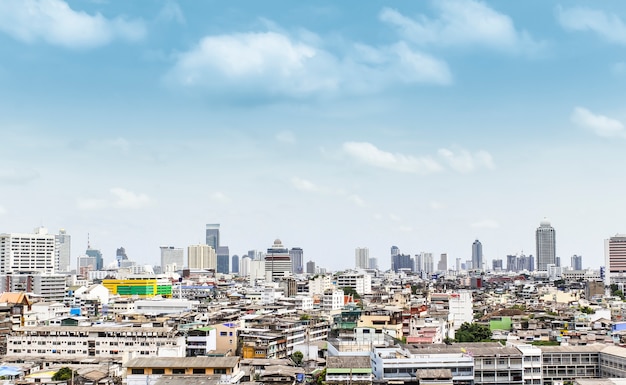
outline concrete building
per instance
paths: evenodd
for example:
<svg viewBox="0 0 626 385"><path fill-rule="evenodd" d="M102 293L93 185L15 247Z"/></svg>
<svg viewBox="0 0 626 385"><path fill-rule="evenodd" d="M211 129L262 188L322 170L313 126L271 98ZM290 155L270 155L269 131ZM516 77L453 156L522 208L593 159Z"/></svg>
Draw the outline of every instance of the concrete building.
<svg viewBox="0 0 626 385"><path fill-rule="evenodd" d="M605 265L606 269L605 278L605 284L608 285L616 280L623 282L626 278L626 234L617 234L614 236L605 240Z"/></svg>
<svg viewBox="0 0 626 385"><path fill-rule="evenodd" d="M368 273L360 271L347 271L337 275L337 279L336 286L340 288L347 287L354 289L359 295L371 294L372 290L372 277Z"/></svg>
<svg viewBox="0 0 626 385"><path fill-rule="evenodd" d="M71 236L67 234L65 229L60 229L59 234L55 235L57 251L57 261L55 271L60 272L66 272L70 271L71 255Z"/></svg>
<svg viewBox="0 0 626 385"><path fill-rule="evenodd" d="M162 272L173 272L181 269L185 266L184 261L184 252L183 248L177 248L173 246L161 246L160 248L161 266Z"/></svg>
<svg viewBox="0 0 626 385"><path fill-rule="evenodd" d="M355 250L355 268L359 269L365 269L369 268L369 249L366 247L357 247Z"/></svg>
<svg viewBox="0 0 626 385"><path fill-rule="evenodd" d="M211 384L209 376L217 375L222 377L218 383L225 384L234 384L238 383L243 374L240 368L240 358L236 356L234 357L187 357L173 358L141 357L131 360L125 365L126 369L126 385L156 385L159 380L163 378L180 378L184 384ZM202 382L193 382L193 380L184 376L190 376L197 375L202 375Z"/></svg>
<svg viewBox="0 0 626 385"><path fill-rule="evenodd" d="M477 270L483 270L483 253L482 244L478 239L473 242L472 247L472 269Z"/></svg>
<svg viewBox="0 0 626 385"><path fill-rule="evenodd" d="M45 301L63 301L66 294L66 277L65 275L36 272L17 272L8 274L0 275L0 290L7 292L20 292L29 293L30 296Z"/></svg>
<svg viewBox="0 0 626 385"><path fill-rule="evenodd" d="M58 262L57 253L57 243L55 235L49 234L46 228L38 227L32 234L24 233L8 233L0 234L0 274L6 274L21 271L49 273L55 273L55 263Z"/></svg>
<svg viewBox="0 0 626 385"><path fill-rule="evenodd" d="M206 224L206 240L205 244L213 248L213 250L217 250L220 245L220 224Z"/></svg>
<svg viewBox="0 0 626 385"><path fill-rule="evenodd" d="M268 248L265 257L265 269L266 273L269 273L272 280L285 276L285 273L291 273L293 269L291 258L289 251L282 243L280 239L276 239L272 247Z"/></svg>
<svg viewBox="0 0 626 385"><path fill-rule="evenodd" d="M230 259L229 246L219 246L216 252L216 273L229 274L230 272L230 266L229 268Z"/></svg>
<svg viewBox="0 0 626 385"><path fill-rule="evenodd" d="M217 259L216 250L212 246L208 245L192 245L188 247L188 267L191 269L203 269L216 271L217 267Z"/></svg>
<svg viewBox="0 0 626 385"><path fill-rule="evenodd" d="M316 273L316 265L314 261L308 261L306 265L306 273L311 275Z"/></svg>
<svg viewBox="0 0 626 385"><path fill-rule="evenodd" d="M550 222L545 219L539 223L541 224L536 231L536 245L537 267L538 271L547 271L547 266L551 264L556 265L555 231Z"/></svg>
<svg viewBox="0 0 626 385"><path fill-rule="evenodd" d="M291 256L292 266L292 272L295 274L300 274L304 273L303 256L303 249L298 247L294 247L289 250L290 258Z"/></svg>

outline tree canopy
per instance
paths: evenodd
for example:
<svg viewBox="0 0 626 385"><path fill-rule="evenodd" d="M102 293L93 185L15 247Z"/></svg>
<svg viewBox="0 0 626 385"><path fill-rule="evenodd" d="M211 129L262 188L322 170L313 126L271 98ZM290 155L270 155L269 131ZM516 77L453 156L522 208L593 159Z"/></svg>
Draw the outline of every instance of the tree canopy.
<svg viewBox="0 0 626 385"><path fill-rule="evenodd" d="M62 367L52 376L52 380L55 381L64 381L69 380L73 377L72 376L73 371L68 367Z"/></svg>
<svg viewBox="0 0 626 385"><path fill-rule="evenodd" d="M455 334L455 342L476 342L487 341L491 340L492 335L491 331L488 326L486 326L476 323L471 323L464 322Z"/></svg>

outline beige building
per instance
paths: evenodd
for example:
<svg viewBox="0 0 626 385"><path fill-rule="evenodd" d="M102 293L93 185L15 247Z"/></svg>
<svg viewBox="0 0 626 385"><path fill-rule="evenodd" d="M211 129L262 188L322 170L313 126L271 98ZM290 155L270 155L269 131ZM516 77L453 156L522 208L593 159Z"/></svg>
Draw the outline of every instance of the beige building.
<svg viewBox="0 0 626 385"><path fill-rule="evenodd" d="M191 269L203 269L216 270L217 266L217 258L215 249L208 245L192 245L188 247L188 267Z"/></svg>

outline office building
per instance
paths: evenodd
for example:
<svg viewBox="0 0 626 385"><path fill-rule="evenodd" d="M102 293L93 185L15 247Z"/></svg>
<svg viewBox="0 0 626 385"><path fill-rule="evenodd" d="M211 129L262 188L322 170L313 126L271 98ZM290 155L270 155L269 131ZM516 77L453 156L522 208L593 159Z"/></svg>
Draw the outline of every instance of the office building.
<svg viewBox="0 0 626 385"><path fill-rule="evenodd" d="M239 266L239 275L243 277L245 277L249 275L250 269L250 264L252 260L251 258L246 255L245 255L240 259Z"/></svg>
<svg viewBox="0 0 626 385"><path fill-rule="evenodd" d="M440 259L437 266L437 271L442 272L448 271L447 270L447 262L448 256L447 258L447 253L443 253L440 255Z"/></svg>
<svg viewBox="0 0 626 385"><path fill-rule="evenodd" d="M216 252L217 264L216 268L216 272L224 274L228 274L230 271L229 265L230 261L229 246L219 246Z"/></svg>
<svg viewBox="0 0 626 385"><path fill-rule="evenodd" d="M216 271L217 267L217 256L215 250L211 246L207 245L192 245L188 247L188 267L191 269L204 269Z"/></svg>
<svg viewBox="0 0 626 385"><path fill-rule="evenodd" d="M574 255L571 258L571 264L572 270L582 270L582 256Z"/></svg>
<svg viewBox="0 0 626 385"><path fill-rule="evenodd" d="M117 267L121 267L125 265L129 260L124 247L119 247L116 251L116 259Z"/></svg>
<svg viewBox="0 0 626 385"><path fill-rule="evenodd" d="M357 247L355 250L355 268L359 269L357 268L365 269L369 268L369 249L366 247Z"/></svg>
<svg viewBox="0 0 626 385"><path fill-rule="evenodd" d="M86 255L95 259L95 270L102 270L104 265L103 261L103 257L101 251L97 249L92 249L88 241L88 247L86 251L85 252Z"/></svg>
<svg viewBox="0 0 626 385"><path fill-rule="evenodd" d="M172 272L180 270L184 267L184 252L183 248L177 248L173 246L160 246L161 264L161 272Z"/></svg>
<svg viewBox="0 0 626 385"><path fill-rule="evenodd" d="M316 273L316 266L314 261L308 261L306 265L306 273L312 275Z"/></svg>
<svg viewBox="0 0 626 385"><path fill-rule="evenodd" d="M472 247L472 269L475 270L482 270L483 268L483 254L482 245L481 243L478 239L473 242Z"/></svg>
<svg viewBox="0 0 626 385"><path fill-rule="evenodd" d="M540 226L536 231L536 245L537 267L538 271L547 271L547 266L550 264L556 265L555 233L555 231L550 222L545 219L540 222Z"/></svg>
<svg viewBox="0 0 626 385"><path fill-rule="evenodd" d="M502 271L503 269L503 260L501 259L494 259L492 262L492 270L495 271Z"/></svg>
<svg viewBox="0 0 626 385"><path fill-rule="evenodd" d="M33 271L45 273L55 273L55 261L57 261L56 239L55 235L48 234L47 229L41 227L36 229L33 234L23 233L10 233L0 234L0 274L4 274L21 271Z"/></svg>
<svg viewBox="0 0 626 385"><path fill-rule="evenodd" d="M409 255L397 254L391 257L391 267L394 272L404 271L408 271L410 272L414 271L415 262L413 258Z"/></svg>
<svg viewBox="0 0 626 385"><path fill-rule="evenodd" d="M239 256L237 255L233 255L231 258L231 273L235 274L239 274Z"/></svg>
<svg viewBox="0 0 626 385"><path fill-rule="evenodd" d="M607 272L605 275L605 284L610 284L610 279L618 276L623 277L626 275L626 234L616 234L615 236L605 240L605 265Z"/></svg>
<svg viewBox="0 0 626 385"><path fill-rule="evenodd" d="M280 277L284 277L286 272L291 273L292 271L292 263L288 248L283 245L280 239L276 239L272 247L268 248L265 257L265 271L271 274L272 281Z"/></svg>
<svg viewBox="0 0 626 385"><path fill-rule="evenodd" d="M66 272L70 271L71 255L71 236L67 234L65 229L60 229L59 234L55 236L56 240L57 254L57 258L58 262L55 266L55 271L62 272Z"/></svg>
<svg viewBox="0 0 626 385"><path fill-rule="evenodd" d="M303 269L303 249L298 247L295 247L290 249L289 253L291 258L293 271L294 274L300 274L304 272Z"/></svg>
<svg viewBox="0 0 626 385"><path fill-rule="evenodd" d="M206 244L210 246L217 252L218 248L220 245L220 224L206 224Z"/></svg>
<svg viewBox="0 0 626 385"><path fill-rule="evenodd" d="M377 258L373 257L370 257L368 263L369 269L378 269L378 267Z"/></svg>

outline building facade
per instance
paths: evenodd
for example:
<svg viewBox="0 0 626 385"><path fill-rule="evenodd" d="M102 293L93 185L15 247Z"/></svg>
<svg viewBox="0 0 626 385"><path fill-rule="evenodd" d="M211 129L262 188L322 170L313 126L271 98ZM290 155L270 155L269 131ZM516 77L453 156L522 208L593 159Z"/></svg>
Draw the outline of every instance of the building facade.
<svg viewBox="0 0 626 385"><path fill-rule="evenodd" d="M555 231L548 220L542 220L536 231L536 245L537 267L538 271L547 271L550 264L556 265Z"/></svg>

